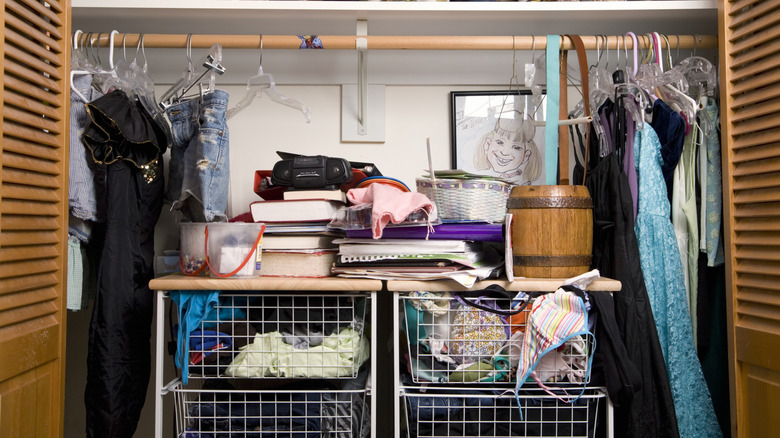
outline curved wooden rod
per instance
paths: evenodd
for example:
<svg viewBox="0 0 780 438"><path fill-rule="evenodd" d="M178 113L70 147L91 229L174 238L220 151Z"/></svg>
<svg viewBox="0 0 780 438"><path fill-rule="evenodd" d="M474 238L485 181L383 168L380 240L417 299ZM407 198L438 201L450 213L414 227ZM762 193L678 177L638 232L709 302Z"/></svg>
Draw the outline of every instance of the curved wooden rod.
<svg viewBox="0 0 780 438"><path fill-rule="evenodd" d="M318 37L324 49L335 50L355 50L357 38L366 38L368 50L530 50L534 48L541 50L546 48L546 36L380 36L376 35L362 36L329 36L323 35ZM192 34L191 48L207 48L219 42L225 49L260 49L260 35L218 35ZM678 49L717 49L717 35L667 35L670 47L666 47L666 43L662 38L662 44L665 48ZM144 34L143 43L145 48L186 48L187 34ZM629 37L611 35L606 37L606 47L602 36L582 36L586 49L591 50L608 48L613 49L633 48L633 40ZM301 49L302 39L296 35L262 35L262 45L264 49ZM137 47L139 34L119 34L115 36L114 45L121 48L124 37L125 48ZM108 33L98 35L93 33L90 39L93 46L108 46L109 40ZM646 48L651 44L651 40L639 34L640 47ZM564 38L561 47L566 50L574 48L569 38ZM87 34L81 34L79 46L88 45Z"/></svg>

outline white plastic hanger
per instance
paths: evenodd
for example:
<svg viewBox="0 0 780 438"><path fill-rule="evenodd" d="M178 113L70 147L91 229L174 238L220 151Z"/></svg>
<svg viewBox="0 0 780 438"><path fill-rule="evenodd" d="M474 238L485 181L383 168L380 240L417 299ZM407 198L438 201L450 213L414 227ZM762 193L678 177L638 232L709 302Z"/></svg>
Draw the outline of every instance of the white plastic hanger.
<svg viewBox="0 0 780 438"><path fill-rule="evenodd" d="M276 88L274 79L272 75L263 72L262 62L263 38L260 34L260 58L258 74L249 78L247 84L247 91L244 97L234 107L227 110L226 117L228 120L249 105L258 97L262 94L266 94L273 101L301 111L306 119L307 124L311 122L311 113L310 109L305 103L300 100L282 95Z"/></svg>
<svg viewBox="0 0 780 438"><path fill-rule="evenodd" d="M197 63L193 64L191 60L191 39L192 35L190 34L187 39L187 49L188 66L182 77L170 88L161 96L159 104L163 109L171 105L195 96L187 96L187 92L198 85L199 96L206 92L213 91L215 87L216 74L222 75L226 70L221 64L222 46L218 42L212 46L204 57L200 59ZM200 81L209 74L208 86L204 87Z"/></svg>
<svg viewBox="0 0 780 438"><path fill-rule="evenodd" d="M695 124L698 107L698 103L684 92L688 90L688 83L684 76L678 71L674 69L663 71L663 63L662 48L660 36L657 32L652 33L653 45L657 50L657 64L662 74L655 77L655 89L659 96L672 106L676 105L681 113L685 116L687 125L691 126ZM682 88L678 88L672 84L682 83ZM676 72L673 74L667 74L667 73Z"/></svg>
<svg viewBox="0 0 780 438"><path fill-rule="evenodd" d="M94 72L87 69L90 64L89 61L83 53L79 49L79 44L78 44L80 35L84 33L80 30L76 30L73 37L72 54L70 77L71 90L76 94L83 103L87 103L90 101L76 88L74 80L76 75L82 75L91 74Z"/></svg>
<svg viewBox="0 0 780 438"><path fill-rule="evenodd" d="M119 32L115 30L111 30L109 37L109 69L101 69L93 74L92 81L92 85L103 92L104 94L109 92L114 89L121 89L125 90L131 88L120 80L119 79L115 67L113 59L114 51L114 38ZM97 44L97 48L96 52L99 56L100 33L96 40ZM100 59L98 55L98 65L100 65Z"/></svg>

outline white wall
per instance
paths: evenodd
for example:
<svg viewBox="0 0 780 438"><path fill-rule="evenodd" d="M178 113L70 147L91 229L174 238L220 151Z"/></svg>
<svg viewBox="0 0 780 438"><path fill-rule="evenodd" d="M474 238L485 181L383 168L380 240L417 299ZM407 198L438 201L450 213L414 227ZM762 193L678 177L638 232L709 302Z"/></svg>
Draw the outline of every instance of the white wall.
<svg viewBox="0 0 780 438"><path fill-rule="evenodd" d="M414 189L415 180L427 166L426 137L430 137L434 167L439 169L450 168L449 99L450 86L386 86L386 138L384 143L341 143L341 87L337 85L323 86L287 86L278 88L286 95L303 99L312 109L312 121L308 125L301 114L294 109L261 98L229 120L231 156L231 199L233 214L248 210L248 203L258 198L251 190L254 172L258 169L270 169L277 160L276 150L312 155L320 154L340 157L356 161L367 161L375 163L384 175L400 179ZM241 87L226 87L232 98L243 94Z"/></svg>

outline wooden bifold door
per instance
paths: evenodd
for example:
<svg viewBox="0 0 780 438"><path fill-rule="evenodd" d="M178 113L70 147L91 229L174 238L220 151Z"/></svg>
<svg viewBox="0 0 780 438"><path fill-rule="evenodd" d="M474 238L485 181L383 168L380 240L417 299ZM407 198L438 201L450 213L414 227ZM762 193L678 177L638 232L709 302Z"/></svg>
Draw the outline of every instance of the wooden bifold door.
<svg viewBox="0 0 780 438"><path fill-rule="evenodd" d="M65 291L67 263L68 154L69 52L69 1L45 0L5 0L3 4L2 89L2 153L0 157L0 437L54 437L62 435L64 388Z"/></svg>
<svg viewBox="0 0 780 438"><path fill-rule="evenodd" d="M780 437L780 296L780 43L780 3L776 0L720 0L719 5L719 22L722 86L721 92L723 153L724 213L726 233L728 310L729 326L732 435L743 437Z"/></svg>

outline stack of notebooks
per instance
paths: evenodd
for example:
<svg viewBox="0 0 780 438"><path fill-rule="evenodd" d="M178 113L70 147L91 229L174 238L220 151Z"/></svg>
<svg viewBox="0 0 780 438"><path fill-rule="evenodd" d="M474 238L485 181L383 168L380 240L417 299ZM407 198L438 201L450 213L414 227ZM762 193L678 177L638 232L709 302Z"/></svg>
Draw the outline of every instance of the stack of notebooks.
<svg viewBox="0 0 780 438"><path fill-rule="evenodd" d="M268 200L254 202L249 206L253 221L265 223L266 227L261 246L262 247L260 276L305 277L326 277L332 275L331 268L336 260L337 246L332 240L341 234L328 229L327 225L338 210L347 205L344 193L339 190L317 190L307 191L285 191L283 200Z"/></svg>
<svg viewBox="0 0 780 438"><path fill-rule="evenodd" d="M360 238L345 238L333 240L338 246L338 256L332 271L336 274L345 277L365 277L385 279L418 279L423 280L445 278L467 281L473 277L487 278L502 262L498 254L491 246L480 241L444 239L406 239L384 238L380 239Z"/></svg>
<svg viewBox="0 0 780 438"><path fill-rule="evenodd" d="M334 241L339 245L338 257L334 269L334 274L367 272L386 273L390 272L409 273L432 273L451 272L464 267L472 268L482 258L481 243L455 240L371 239L351 239L347 238Z"/></svg>

